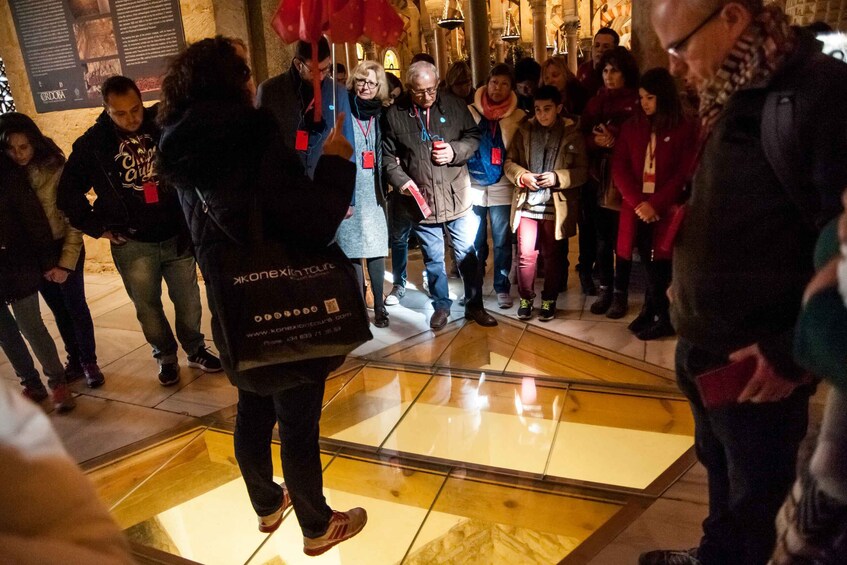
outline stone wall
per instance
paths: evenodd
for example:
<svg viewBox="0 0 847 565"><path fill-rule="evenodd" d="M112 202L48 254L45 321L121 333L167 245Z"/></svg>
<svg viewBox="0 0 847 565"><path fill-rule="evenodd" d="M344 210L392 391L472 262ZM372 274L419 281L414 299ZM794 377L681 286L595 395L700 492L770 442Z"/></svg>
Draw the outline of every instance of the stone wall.
<svg viewBox="0 0 847 565"><path fill-rule="evenodd" d="M73 141L88 129L102 110L98 108L81 109L38 114L36 111L27 75L8 0L0 0L0 53L5 63L17 110L32 117L46 135L53 138L66 153L70 152ZM187 42L193 42L216 34L216 15L212 0L180 0L180 7ZM86 237L85 241L87 258L86 269L96 271L111 270L113 267L108 242L104 240L96 240ZM224 12L223 21L232 29L237 18L231 13ZM242 5L241 0L223 0L215 3L220 4Z"/></svg>

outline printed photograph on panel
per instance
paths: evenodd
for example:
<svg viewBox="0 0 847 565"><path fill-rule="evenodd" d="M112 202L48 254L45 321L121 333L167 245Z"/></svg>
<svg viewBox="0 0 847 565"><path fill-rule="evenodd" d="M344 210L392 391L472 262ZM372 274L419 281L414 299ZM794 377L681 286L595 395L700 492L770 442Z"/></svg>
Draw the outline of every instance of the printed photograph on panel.
<svg viewBox="0 0 847 565"><path fill-rule="evenodd" d="M108 14L110 11L108 0L68 0L68 5L73 18L78 19L82 17L93 16Z"/></svg>
<svg viewBox="0 0 847 565"><path fill-rule="evenodd" d="M142 93L147 92L155 91L160 89L163 77L164 76L159 75L155 76L148 76L138 77L134 80Z"/></svg>
<svg viewBox="0 0 847 565"><path fill-rule="evenodd" d="M103 82L111 76L123 74L119 58L108 59L108 60L89 62L84 64L84 77L88 99L100 100L100 88Z"/></svg>
<svg viewBox="0 0 847 565"><path fill-rule="evenodd" d="M118 54L117 44L112 19L107 17L73 23L79 57L84 60L113 56Z"/></svg>

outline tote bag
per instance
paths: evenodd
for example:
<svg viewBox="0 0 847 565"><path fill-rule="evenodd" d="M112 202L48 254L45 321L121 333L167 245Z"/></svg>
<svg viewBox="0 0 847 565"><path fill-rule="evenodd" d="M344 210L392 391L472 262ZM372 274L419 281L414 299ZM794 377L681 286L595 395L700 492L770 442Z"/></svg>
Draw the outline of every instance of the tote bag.
<svg viewBox="0 0 847 565"><path fill-rule="evenodd" d="M325 247L265 239L262 234L258 204L254 203L250 212L250 236L247 244L241 243L227 232L210 211L199 189L195 188L207 216L232 242L219 247L214 257L217 268L204 274L211 303L215 307L232 368L239 372L266 366L331 356L345 356L372 337L365 305L352 264L335 242Z"/></svg>

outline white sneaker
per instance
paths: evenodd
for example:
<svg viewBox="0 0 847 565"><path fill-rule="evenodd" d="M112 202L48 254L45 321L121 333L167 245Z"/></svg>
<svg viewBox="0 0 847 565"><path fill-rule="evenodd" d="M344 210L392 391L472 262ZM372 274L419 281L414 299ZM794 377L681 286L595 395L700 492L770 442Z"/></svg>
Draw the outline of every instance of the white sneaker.
<svg viewBox="0 0 847 565"><path fill-rule="evenodd" d="M393 306L399 304L401 299L405 296L406 292L405 287L398 285L394 285L391 292L385 297L384 302L385 306Z"/></svg>
<svg viewBox="0 0 847 565"><path fill-rule="evenodd" d="M499 308L503 309L507 309L512 308L514 303L512 298L509 293L497 293L497 299Z"/></svg>
<svg viewBox="0 0 847 565"><path fill-rule="evenodd" d="M344 512L333 511L326 533L320 537L314 538L304 537L304 553L309 556L315 556L323 554L334 546L356 535L363 529L367 522L367 513L363 508L357 507Z"/></svg>

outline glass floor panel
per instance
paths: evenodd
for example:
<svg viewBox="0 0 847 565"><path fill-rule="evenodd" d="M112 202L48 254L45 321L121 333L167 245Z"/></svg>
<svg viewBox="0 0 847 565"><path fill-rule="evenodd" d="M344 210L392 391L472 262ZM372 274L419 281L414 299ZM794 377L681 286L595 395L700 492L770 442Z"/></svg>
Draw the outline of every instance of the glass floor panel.
<svg viewBox="0 0 847 565"><path fill-rule="evenodd" d="M593 346L582 348L539 329L507 321L489 330L458 320L439 333L426 332L359 359L350 359L327 380L321 424L325 494L330 505L341 510L360 505L369 512L369 524L361 534L315 559L302 554L302 535L291 510L276 533L261 535L234 457L231 431L235 421L232 407L204 419L200 428L177 430L170 438L147 441L145 447L88 472L98 491L132 541L206 564L360 563L529 564L558 562L590 539L580 552L620 530L692 463L693 422L685 399L667 392L674 384L662 373ZM278 447L272 449L276 477L283 480Z"/></svg>
<svg viewBox="0 0 847 565"><path fill-rule="evenodd" d="M446 483L404 563L408 565L447 564L455 565L522 564L549 564L559 562L613 517L622 506L611 501L595 500L535 491L500 484L450 477Z"/></svg>
<svg viewBox="0 0 847 565"><path fill-rule="evenodd" d="M368 525L359 535L314 559L302 554L302 535L293 512L288 510L278 531L270 535L257 532L256 519L234 460L231 433L200 428L138 452L88 473L104 491L107 479L119 468L141 479L139 483L111 509L131 541L206 565L243 564L257 565L311 563L356 564L434 563L432 556L438 555L437 563L542 564L557 562L602 528L628 503L624 497L610 494L588 497L578 491L564 491L558 486L547 489L466 475L447 466L431 466L426 469L396 461L367 460L341 454L324 453L324 491L329 505L340 510L362 505L368 512ZM276 480L282 481L277 446L273 449ZM166 452L171 458L159 466L149 464L153 455L162 458Z"/></svg>
<svg viewBox="0 0 847 565"><path fill-rule="evenodd" d="M422 369L448 368L458 370L475 370L495 374L527 375L616 384L657 387L673 392L677 391L674 380L660 371L652 372L615 359L624 357L596 346L587 347L576 344L571 340L548 337L549 332L528 324L521 324L509 319L499 318L499 326L492 328L485 328L461 320L450 324L439 333L427 332L373 353L367 357L381 363L397 363Z"/></svg>

